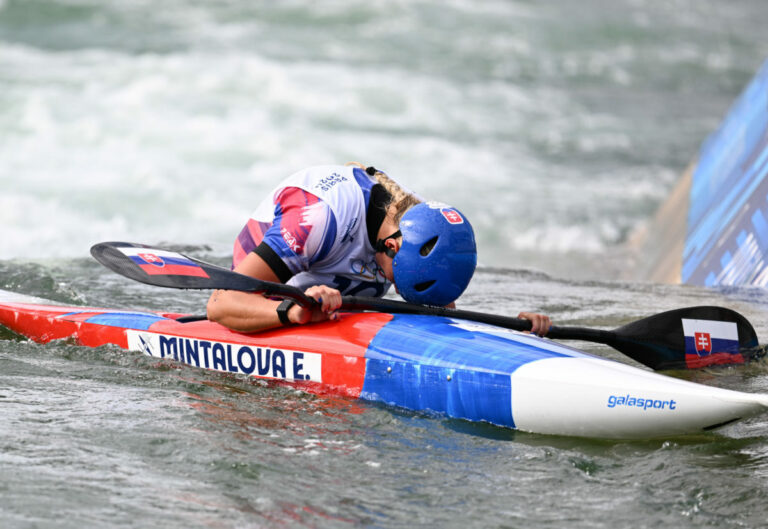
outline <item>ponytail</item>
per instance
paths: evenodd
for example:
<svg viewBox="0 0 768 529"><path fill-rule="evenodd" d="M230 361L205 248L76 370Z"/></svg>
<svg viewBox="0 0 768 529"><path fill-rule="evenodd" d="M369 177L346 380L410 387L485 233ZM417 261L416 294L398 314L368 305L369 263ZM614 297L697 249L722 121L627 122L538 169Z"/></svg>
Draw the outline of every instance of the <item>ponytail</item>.
<svg viewBox="0 0 768 529"><path fill-rule="evenodd" d="M371 166L367 167L358 162L348 162L346 166L355 166L366 171L367 174L375 179L390 194L391 198L390 202L386 206L387 208L393 204L395 208L395 214L394 219L395 223L399 225L400 219L410 208L422 202L415 195L403 189L399 184L382 172Z"/></svg>

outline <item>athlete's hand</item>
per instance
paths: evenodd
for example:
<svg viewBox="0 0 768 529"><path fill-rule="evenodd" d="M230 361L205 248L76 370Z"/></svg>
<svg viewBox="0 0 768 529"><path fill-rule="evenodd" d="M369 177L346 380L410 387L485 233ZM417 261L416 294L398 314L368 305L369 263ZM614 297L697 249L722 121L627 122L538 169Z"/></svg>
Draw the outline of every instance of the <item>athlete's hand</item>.
<svg viewBox="0 0 768 529"><path fill-rule="evenodd" d="M530 332L539 336L545 336L551 327L552 323L549 317L545 315L535 313L521 312L517 317L531 321L532 325Z"/></svg>
<svg viewBox="0 0 768 529"><path fill-rule="evenodd" d="M306 289L304 293L318 302L318 305L311 308L305 308L295 304L288 312L289 319L292 323L299 324L303 324L328 320L336 320L338 316L337 310L341 307L342 301L341 293L337 290L327 286L322 285L318 285Z"/></svg>

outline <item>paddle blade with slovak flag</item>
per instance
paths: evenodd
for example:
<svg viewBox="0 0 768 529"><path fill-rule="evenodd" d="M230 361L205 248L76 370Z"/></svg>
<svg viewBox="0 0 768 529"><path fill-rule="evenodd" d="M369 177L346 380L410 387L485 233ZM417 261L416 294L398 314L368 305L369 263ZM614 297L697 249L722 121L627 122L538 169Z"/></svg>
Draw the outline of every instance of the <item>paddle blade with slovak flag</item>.
<svg viewBox="0 0 768 529"><path fill-rule="evenodd" d="M136 281L155 286L185 289L227 289L261 293L268 296L293 299L303 306L310 306L314 301L292 286L264 281L228 270L196 259L171 250L127 242L102 242L91 247L91 254L96 260L114 272Z"/></svg>
<svg viewBox="0 0 768 529"><path fill-rule="evenodd" d="M741 364L763 354L754 328L742 315L730 309L714 306L697 306L668 311L623 326L613 331L614 337L608 344L627 355L655 369L692 369L716 365Z"/></svg>

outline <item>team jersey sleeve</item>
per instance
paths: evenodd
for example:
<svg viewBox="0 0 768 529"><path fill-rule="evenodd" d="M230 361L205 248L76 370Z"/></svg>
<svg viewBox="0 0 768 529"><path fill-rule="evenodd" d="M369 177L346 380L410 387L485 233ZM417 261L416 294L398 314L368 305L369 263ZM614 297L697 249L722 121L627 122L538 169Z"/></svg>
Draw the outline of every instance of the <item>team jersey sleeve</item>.
<svg viewBox="0 0 768 529"><path fill-rule="evenodd" d="M300 188L289 187L282 190L276 199L273 223L265 232L260 245L256 250L267 262L283 282L292 276L307 270L313 265L327 256L336 238L336 219L329 206L316 196ZM274 260L279 259L280 263Z"/></svg>

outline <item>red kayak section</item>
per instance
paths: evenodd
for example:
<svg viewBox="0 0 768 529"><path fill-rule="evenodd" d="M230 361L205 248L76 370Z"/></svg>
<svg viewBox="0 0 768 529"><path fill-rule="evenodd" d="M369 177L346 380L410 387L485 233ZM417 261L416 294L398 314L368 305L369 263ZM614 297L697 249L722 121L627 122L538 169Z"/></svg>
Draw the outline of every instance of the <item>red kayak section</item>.
<svg viewBox="0 0 768 529"><path fill-rule="evenodd" d="M73 340L80 345L95 347L111 344L128 349L126 330L137 329L190 339L233 343L263 348L299 350L322 354L322 387L312 382L297 383L302 386L310 386L313 392L330 392L358 398L363 388L366 366L365 354L372 340L393 317L389 314L373 313L349 313L341 315L341 321L315 324L310 328L285 327L253 334L237 333L213 322L203 320L184 323L175 320L180 314L108 310L96 308L49 305L30 303L0 302L0 324L37 342L44 343L61 339Z"/></svg>

